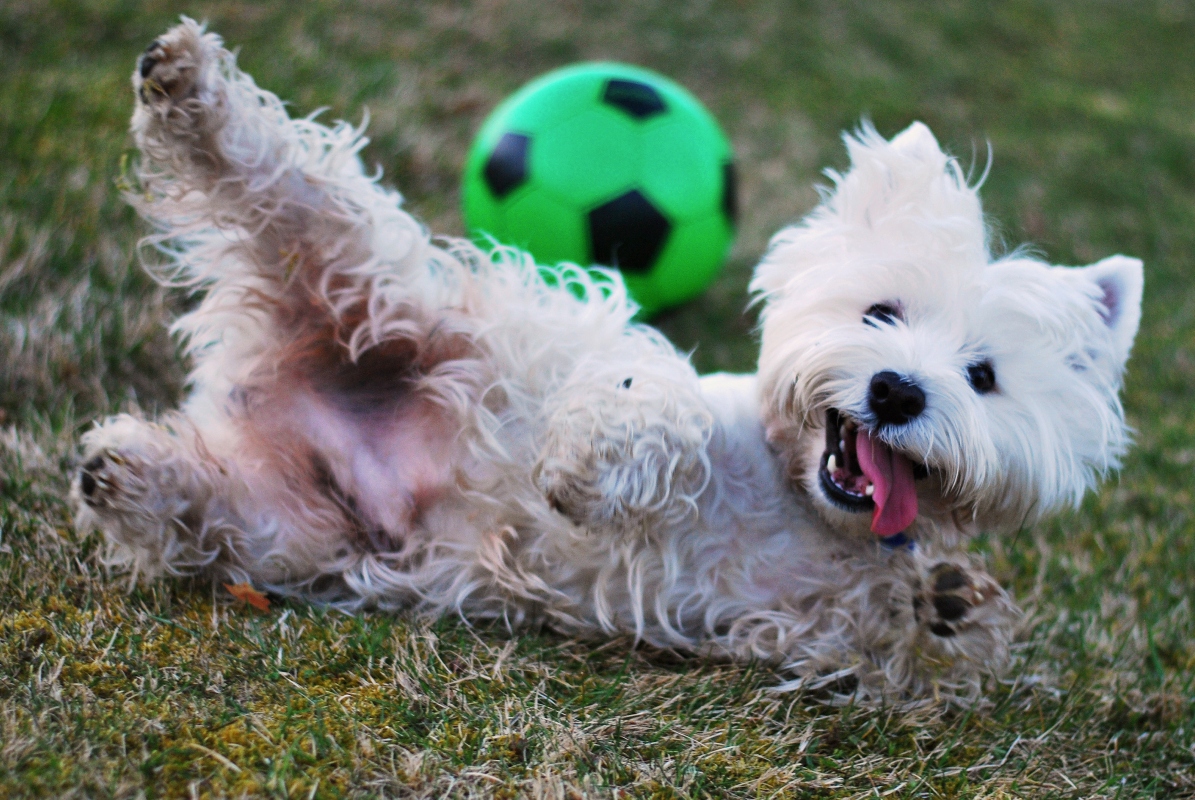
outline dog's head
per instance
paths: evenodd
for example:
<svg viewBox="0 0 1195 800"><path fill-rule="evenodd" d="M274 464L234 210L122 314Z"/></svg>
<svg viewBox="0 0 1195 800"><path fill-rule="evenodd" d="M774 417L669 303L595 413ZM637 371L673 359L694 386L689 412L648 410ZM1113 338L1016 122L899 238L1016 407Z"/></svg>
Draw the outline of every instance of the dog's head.
<svg viewBox="0 0 1195 800"><path fill-rule="evenodd" d="M751 288L763 302L760 378L769 436L785 452L791 471L835 526L889 536L908 529L918 518L998 529L1023 524L1063 504L1077 502L1102 474L1115 467L1128 442L1118 390L1139 321L1143 279L1141 261L1117 255L1084 268L1052 267L1020 253L992 261L977 192L923 124L916 123L888 142L869 127L845 139L852 162L847 174L830 173L835 185L805 220L777 234L757 271Z"/></svg>

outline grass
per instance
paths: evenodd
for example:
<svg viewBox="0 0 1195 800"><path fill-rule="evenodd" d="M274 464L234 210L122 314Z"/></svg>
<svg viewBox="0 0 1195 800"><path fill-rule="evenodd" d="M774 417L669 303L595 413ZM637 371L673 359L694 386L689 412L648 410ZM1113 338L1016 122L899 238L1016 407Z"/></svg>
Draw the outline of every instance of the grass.
<svg viewBox="0 0 1195 800"><path fill-rule="evenodd" d="M1190 394L1195 365L1195 8L1189 2L778 2L571 2L281 3L0 0L0 490L0 796L539 797L1174 797L1195 795L1195 519L1195 414ZM348 617L286 602L260 613L201 583L178 581L133 589L98 564L96 541L74 535L65 501L77 435L94 418L135 404L152 411L177 401L184 371L162 325L189 300L158 288L138 271L134 251L141 228L115 188L127 149L128 77L134 56L182 11L207 20L243 51L242 65L302 113L327 105L330 117L357 118L368 105L374 142L366 151L436 231L459 233L457 179L469 139L491 107L530 77L572 60L612 57L659 69L693 89L725 124L739 156L744 227L725 275L701 300L658 321L704 370L751 368L755 347L744 287L770 233L813 207L818 169L845 164L837 133L867 114L885 134L923 118L956 154L996 154L983 194L1001 242L1033 241L1055 263L1084 263L1117 251L1146 259L1145 316L1123 395L1138 441L1122 472L1075 512L1008 539L979 542L993 571L1030 609L1015 669L981 709L831 708L812 695L771 693L780 677L766 669L683 660L616 641L597 648L541 631L520 634L383 615Z"/></svg>

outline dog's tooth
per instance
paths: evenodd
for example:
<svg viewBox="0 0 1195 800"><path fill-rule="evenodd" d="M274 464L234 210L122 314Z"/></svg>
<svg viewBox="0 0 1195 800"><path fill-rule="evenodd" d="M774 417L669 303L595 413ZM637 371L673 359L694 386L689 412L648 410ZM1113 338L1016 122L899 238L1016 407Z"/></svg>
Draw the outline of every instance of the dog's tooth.
<svg viewBox="0 0 1195 800"><path fill-rule="evenodd" d="M873 496L875 489L874 484L868 483L865 489L864 494L869 497Z"/></svg>
<svg viewBox="0 0 1195 800"><path fill-rule="evenodd" d="M836 458L834 454L830 454L827 459L826 468L828 472L832 474L836 470L837 466L836 462Z"/></svg>
<svg viewBox="0 0 1195 800"><path fill-rule="evenodd" d="M846 446L845 439L840 439L838 445L840 451L846 453Z"/></svg>

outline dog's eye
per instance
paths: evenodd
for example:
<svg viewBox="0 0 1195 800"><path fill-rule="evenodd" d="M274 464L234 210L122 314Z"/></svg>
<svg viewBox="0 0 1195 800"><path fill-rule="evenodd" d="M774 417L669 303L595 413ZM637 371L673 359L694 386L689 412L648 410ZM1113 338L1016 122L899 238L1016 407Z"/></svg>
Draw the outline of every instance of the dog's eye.
<svg viewBox="0 0 1195 800"><path fill-rule="evenodd" d="M871 306L865 311L863 319L864 323L873 327L878 327L877 322L890 325L894 324L896 320L903 320L903 316L901 311L898 306L887 303L878 303Z"/></svg>
<svg viewBox="0 0 1195 800"><path fill-rule="evenodd" d="M984 394L994 391L996 387L996 378L993 367L990 361L986 360L972 365L967 368L968 381L977 393Z"/></svg>

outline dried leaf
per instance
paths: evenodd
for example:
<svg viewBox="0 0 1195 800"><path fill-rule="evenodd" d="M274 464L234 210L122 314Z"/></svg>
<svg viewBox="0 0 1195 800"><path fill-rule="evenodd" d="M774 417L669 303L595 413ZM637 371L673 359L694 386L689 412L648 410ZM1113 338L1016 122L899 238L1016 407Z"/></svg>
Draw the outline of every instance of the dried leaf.
<svg viewBox="0 0 1195 800"><path fill-rule="evenodd" d="M247 603L262 611L267 611L269 608L269 601L266 595L258 591L250 583L241 583L237 584L224 584L224 588L237 599Z"/></svg>

